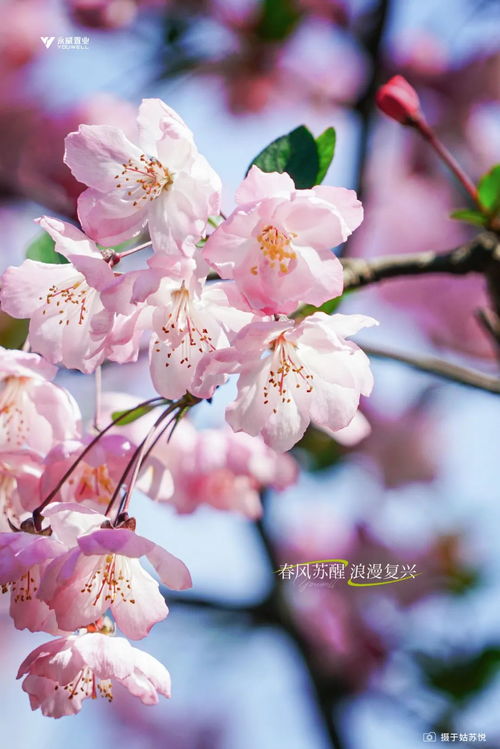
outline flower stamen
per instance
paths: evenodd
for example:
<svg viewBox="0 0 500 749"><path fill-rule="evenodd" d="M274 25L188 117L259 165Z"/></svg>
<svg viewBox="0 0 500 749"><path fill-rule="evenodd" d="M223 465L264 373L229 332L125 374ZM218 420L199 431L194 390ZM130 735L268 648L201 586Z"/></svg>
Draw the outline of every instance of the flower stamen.
<svg viewBox="0 0 500 749"><path fill-rule="evenodd" d="M291 242L293 234L290 235L272 225L268 225L263 228L261 232L257 237L261 251L266 259L268 266L273 269L278 266L280 272L285 274L289 272L291 262L296 259L296 254L291 247ZM257 265L251 268L252 274L256 275L258 271Z"/></svg>

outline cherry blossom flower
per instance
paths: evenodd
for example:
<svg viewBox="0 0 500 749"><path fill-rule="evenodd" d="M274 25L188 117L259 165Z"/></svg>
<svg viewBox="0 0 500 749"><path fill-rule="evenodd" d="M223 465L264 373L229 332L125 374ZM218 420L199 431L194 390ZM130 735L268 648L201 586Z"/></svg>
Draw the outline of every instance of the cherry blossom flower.
<svg viewBox="0 0 500 749"><path fill-rule="evenodd" d="M37 453L27 449L8 451L0 451L0 531L7 532L11 529L11 524L18 526L28 512L34 510L38 503L40 477L43 471L43 458Z"/></svg>
<svg viewBox="0 0 500 749"><path fill-rule="evenodd" d="M204 503L220 510L240 512L253 520L263 512L258 491L266 485L280 491L294 483L297 477L297 466L292 456L275 453L259 438L243 434L235 434L229 429L208 429L199 431L185 419L177 427L169 443L160 443L153 453L141 481L141 489L154 500L167 501L180 513L191 513ZM161 476L166 470L174 486L166 495L161 492L165 483Z"/></svg>
<svg viewBox="0 0 500 749"><path fill-rule="evenodd" d="M58 539L49 536L20 531L15 533L0 533L0 586L3 593L10 592L10 613L18 630L26 628L33 632L44 631L54 634L60 633L54 614L45 603L37 597L41 579L50 560L64 552L66 548Z"/></svg>
<svg viewBox="0 0 500 749"><path fill-rule="evenodd" d="M79 230L70 224L51 218L43 217L38 223L55 239L55 248L71 262L59 265L27 260L18 267L9 267L4 274L0 299L4 310L13 317L30 318L29 338L30 346L53 363L62 363L65 367L78 369L86 373L92 372L107 356L118 362L128 361L137 355L137 340L132 334L134 327L128 318L116 319L105 310L100 299L100 292L115 279L114 273L95 244Z"/></svg>
<svg viewBox="0 0 500 749"><path fill-rule="evenodd" d="M85 632L59 638L38 647L24 660L19 669L17 678L25 677L21 687L29 696L32 710L40 709L44 715L57 718L79 712L85 699L89 697L94 698L99 694L110 702L113 698L112 689L115 682L121 684L146 705L158 704L158 693L169 698L171 692L170 677L165 667L150 655L131 646L127 640L98 632Z"/></svg>
<svg viewBox="0 0 500 749"><path fill-rule="evenodd" d="M143 325L147 319L154 331L150 346L150 366L153 383L159 394L170 399L177 399L191 389L196 373L198 364L202 357L228 345L230 336L254 318L233 284L221 283L205 285L207 266L201 259L182 258L159 254L148 260L149 269L125 274L114 281L103 294L103 302L111 311L132 314L137 305L144 303L146 307Z"/></svg>
<svg viewBox="0 0 500 749"><path fill-rule="evenodd" d="M26 446L40 452L48 451L55 441L76 437L80 428L80 412L77 404L67 391L51 382L56 373L56 368L38 355L0 347L0 445L2 449L17 449Z"/></svg>
<svg viewBox="0 0 500 749"><path fill-rule="evenodd" d="M132 446L128 440L118 435L106 434L93 446L75 468L54 497L55 501L83 503L98 511L104 511L107 507L133 451ZM40 501L48 495L90 442L91 437L89 436L82 441L65 441L55 446L45 458L45 468L40 485Z"/></svg>
<svg viewBox="0 0 500 749"><path fill-rule="evenodd" d="M54 610L58 624L61 628L70 631L94 622L109 608L120 629L131 639L140 639L146 636L153 625L167 616L168 610L157 582L140 566L139 557L146 556L157 571L161 581L170 588L181 590L191 586L190 574L183 562L156 544L126 528L101 528L77 537L77 546L53 561L47 570L45 583L38 594Z"/></svg>
<svg viewBox="0 0 500 749"><path fill-rule="evenodd" d="M333 436L351 423L358 409L360 395L369 395L374 384L368 359L362 350L352 342L344 339L365 327L378 324L374 319L363 315L327 315L319 311L296 325L291 321L254 322L242 329L232 342L232 348L216 352L206 366L200 367L197 393L207 398L228 373L239 373L237 400L226 409L226 419L235 431L244 431L253 436L260 434L268 445L279 451L287 451L300 439L311 421Z"/></svg>
<svg viewBox="0 0 500 749"><path fill-rule="evenodd" d="M310 190L297 190L290 176L285 173L264 173L254 165L238 190L236 196L238 207L210 236L203 250L204 257L224 279L234 279L250 306L266 313L289 313L294 311L299 303L305 302L318 305L342 293L343 283L342 266L330 249L343 242L362 221L362 207L353 191L337 187L317 186Z"/></svg>
<svg viewBox="0 0 500 749"><path fill-rule="evenodd" d="M119 128L108 126L81 126L77 132L67 135L65 161L77 179L89 187L79 198L78 205L79 218L86 232L94 239L104 245L113 245L137 235L147 224L156 251L191 254L195 248L192 239L197 240L203 232L209 215L218 214L221 184L218 177L206 160L197 150L191 132L178 114L159 99L144 99L139 109L139 146L130 142Z"/></svg>

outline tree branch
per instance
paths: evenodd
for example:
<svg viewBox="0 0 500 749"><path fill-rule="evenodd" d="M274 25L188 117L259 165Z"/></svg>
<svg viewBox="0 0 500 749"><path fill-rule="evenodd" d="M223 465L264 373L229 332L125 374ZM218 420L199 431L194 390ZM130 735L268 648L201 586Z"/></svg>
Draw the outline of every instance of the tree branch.
<svg viewBox="0 0 500 749"><path fill-rule="evenodd" d="M434 273L441 273L463 275L473 272L484 274L488 280L490 293L498 305L500 313L500 244L496 235L483 231L471 242L446 252L435 252L431 251L404 255L393 255L378 257L372 259L354 258L346 258L341 260L344 270L344 290L351 290L392 278Z"/></svg>
<svg viewBox="0 0 500 749"><path fill-rule="evenodd" d="M439 273L462 275L475 272L484 276L492 308L480 312L480 322L493 341L500 356L500 242L498 236L491 232L481 232L470 242L446 252L436 252L432 251L402 255L383 256L371 259L355 258L341 258L344 271L344 291L356 289L388 279L427 274Z"/></svg>
<svg viewBox="0 0 500 749"><path fill-rule="evenodd" d="M481 372L432 357L405 354L376 347L361 345L367 356L388 359L406 364L418 370L464 385L487 391L496 394L500 394L500 378L485 374Z"/></svg>
<svg viewBox="0 0 500 749"><path fill-rule="evenodd" d="M319 670L311 644L300 630L295 621L281 583L274 571L280 568L279 560L263 520L257 520L255 525L268 561L269 570L273 577L273 583L264 610L267 614L269 623L277 625L287 634L302 657L310 678L317 705L323 719L325 729L329 739L331 749L343 749L343 742L337 728L334 711L335 704L345 692L343 685ZM265 510L267 502L264 491L261 498Z"/></svg>
<svg viewBox="0 0 500 749"><path fill-rule="evenodd" d="M380 2L370 9L361 19L362 27L357 35L359 45L363 47L369 59L370 65L365 88L357 102L355 102L353 108L359 114L359 127L358 146L354 168L355 177L353 186L361 200L364 188L364 179L371 133L376 91L382 80L384 72L380 63L382 43L386 25L390 11L390 0L380 0Z"/></svg>

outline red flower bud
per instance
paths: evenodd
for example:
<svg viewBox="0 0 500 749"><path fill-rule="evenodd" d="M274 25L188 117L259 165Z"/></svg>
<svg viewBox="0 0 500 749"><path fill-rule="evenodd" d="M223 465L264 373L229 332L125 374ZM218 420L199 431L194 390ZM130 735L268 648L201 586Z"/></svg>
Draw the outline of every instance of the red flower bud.
<svg viewBox="0 0 500 749"><path fill-rule="evenodd" d="M418 94L405 78L397 74L385 84L379 88L376 94L376 103L380 110L393 119L403 124L409 124L420 117L420 104Z"/></svg>

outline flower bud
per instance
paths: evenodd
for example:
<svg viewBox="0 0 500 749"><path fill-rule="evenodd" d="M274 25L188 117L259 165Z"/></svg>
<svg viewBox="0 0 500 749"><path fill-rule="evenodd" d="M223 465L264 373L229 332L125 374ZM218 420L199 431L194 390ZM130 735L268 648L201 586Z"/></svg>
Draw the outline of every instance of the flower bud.
<svg viewBox="0 0 500 749"><path fill-rule="evenodd" d="M420 117L420 104L418 94L405 78L397 74L385 84L379 88L376 94L376 103L380 110L393 119L405 125L410 124Z"/></svg>

